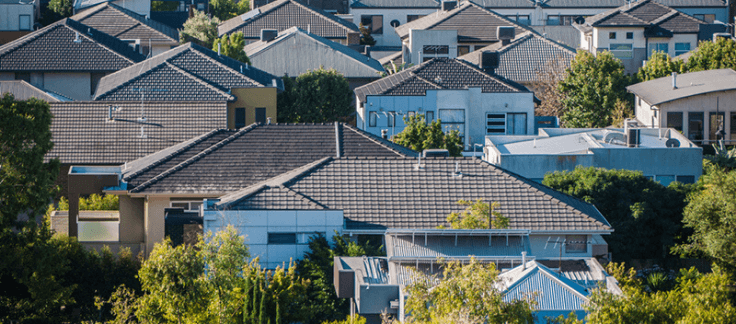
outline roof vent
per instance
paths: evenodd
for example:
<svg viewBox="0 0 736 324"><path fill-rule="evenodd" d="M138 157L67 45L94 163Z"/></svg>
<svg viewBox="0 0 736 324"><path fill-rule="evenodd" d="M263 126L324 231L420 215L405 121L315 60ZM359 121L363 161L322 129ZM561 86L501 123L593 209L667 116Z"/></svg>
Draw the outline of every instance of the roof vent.
<svg viewBox="0 0 736 324"><path fill-rule="evenodd" d="M274 29L261 29L261 33L260 40L266 42L268 42L274 39L278 36L278 30Z"/></svg>
<svg viewBox="0 0 736 324"><path fill-rule="evenodd" d="M436 83L441 84L442 82L442 78L438 76L437 77L436 76L434 80L435 82Z"/></svg>
<svg viewBox="0 0 736 324"><path fill-rule="evenodd" d="M218 42L218 49L217 53L218 51L218 56L221 56L221 43Z"/></svg>
<svg viewBox="0 0 736 324"><path fill-rule="evenodd" d="M92 36L91 28L88 27L88 29L87 34L91 36Z"/></svg>
<svg viewBox="0 0 736 324"><path fill-rule="evenodd" d="M448 150L444 149L426 149L422 151L422 156L426 158L429 157L449 157L450 155Z"/></svg>
<svg viewBox="0 0 736 324"><path fill-rule="evenodd" d="M511 26L498 26L497 29L497 38L502 41L503 46L504 45L509 44L512 39L514 39L515 35L515 27Z"/></svg>
<svg viewBox="0 0 736 324"><path fill-rule="evenodd" d="M77 43L81 43L82 41L80 37L80 36L79 32L75 32L75 37L74 42Z"/></svg>
<svg viewBox="0 0 736 324"><path fill-rule="evenodd" d="M459 169L459 162L456 162L455 170L453 174L453 177L461 177L463 176Z"/></svg>
<svg viewBox="0 0 736 324"><path fill-rule="evenodd" d="M673 90L677 89L677 85L676 81L677 77L677 72L672 72L672 88Z"/></svg>
<svg viewBox="0 0 736 324"><path fill-rule="evenodd" d="M445 11L449 11L455 9L457 6L457 1L450 1L444 0L446 1L442 1L442 10Z"/></svg>
<svg viewBox="0 0 736 324"><path fill-rule="evenodd" d="M495 51L483 51L481 54L481 67L485 72L492 73L499 65L499 53Z"/></svg>

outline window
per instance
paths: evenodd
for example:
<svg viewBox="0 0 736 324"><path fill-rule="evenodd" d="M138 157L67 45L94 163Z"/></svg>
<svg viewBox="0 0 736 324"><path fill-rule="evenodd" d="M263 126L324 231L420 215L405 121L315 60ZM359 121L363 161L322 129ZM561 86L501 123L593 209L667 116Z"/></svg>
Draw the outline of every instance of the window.
<svg viewBox="0 0 736 324"><path fill-rule="evenodd" d="M390 22L390 26L391 26L395 28L399 26L400 26L400 22L397 20L393 20Z"/></svg>
<svg viewBox="0 0 736 324"><path fill-rule="evenodd" d="M427 111L425 115L425 119L428 124L434 121L434 111Z"/></svg>
<svg viewBox="0 0 736 324"><path fill-rule="evenodd" d="M505 134L506 130L506 118L505 114L501 113L487 113L487 119L486 123L487 134Z"/></svg>
<svg viewBox="0 0 736 324"><path fill-rule="evenodd" d="M730 115L731 120L730 121L730 139L732 140L736 140L736 112L731 112Z"/></svg>
<svg viewBox="0 0 736 324"><path fill-rule="evenodd" d="M448 55L449 53L449 46L447 45L424 45L423 48L423 53L425 54L444 55Z"/></svg>
<svg viewBox="0 0 736 324"><path fill-rule="evenodd" d="M708 23L713 23L715 20L715 14L694 14L693 16L697 19L703 20L704 21Z"/></svg>
<svg viewBox="0 0 736 324"><path fill-rule="evenodd" d="M506 134L513 135L526 135L527 117L527 113L508 113L506 116L506 126L507 124Z"/></svg>
<svg viewBox="0 0 736 324"><path fill-rule="evenodd" d="M565 239L565 253L587 253L587 235L567 235Z"/></svg>
<svg viewBox="0 0 736 324"><path fill-rule="evenodd" d="M256 123L260 123L265 124L266 122L266 108L255 108L255 119Z"/></svg>
<svg viewBox="0 0 736 324"><path fill-rule="evenodd" d="M568 15L548 15L547 18L547 25L563 25L568 26L572 25L575 21L576 16Z"/></svg>
<svg viewBox="0 0 736 324"><path fill-rule="evenodd" d="M447 133L448 132L453 130L457 130L462 141L463 140L465 127L465 113L464 109L439 109L439 118L443 131Z"/></svg>
<svg viewBox="0 0 736 324"><path fill-rule="evenodd" d="M626 39L631 39L635 38L633 36L633 32L627 32L626 35Z"/></svg>
<svg viewBox="0 0 736 324"><path fill-rule="evenodd" d="M198 201L171 201L170 203L170 207L175 208L182 208L186 211L198 211L200 206L202 205L202 201L200 200L196 200Z"/></svg>
<svg viewBox="0 0 736 324"><path fill-rule="evenodd" d="M421 18L425 16L426 15L407 15L407 23Z"/></svg>
<svg viewBox="0 0 736 324"><path fill-rule="evenodd" d="M688 138L692 141L699 141L703 140L704 122L704 112L688 112Z"/></svg>
<svg viewBox="0 0 736 324"><path fill-rule="evenodd" d="M667 43L651 43L647 46L649 46L648 50L648 54L651 55L655 52L660 52L669 53L669 44Z"/></svg>
<svg viewBox="0 0 736 324"><path fill-rule="evenodd" d="M616 32L609 32L609 39L616 39Z"/></svg>
<svg viewBox="0 0 736 324"><path fill-rule="evenodd" d="M413 111L408 111L406 115L406 119L409 120L410 118L415 116L417 114Z"/></svg>
<svg viewBox="0 0 736 324"><path fill-rule="evenodd" d="M631 59L633 56L633 44L615 44L613 43L609 45L609 49L613 55L617 58L622 59Z"/></svg>
<svg viewBox="0 0 736 324"><path fill-rule="evenodd" d="M361 18L361 24L365 27L369 29L372 35L381 35L383 32L383 15L362 15Z"/></svg>
<svg viewBox="0 0 736 324"><path fill-rule="evenodd" d="M395 127L396 123L395 116L396 118L396 112L394 111L389 111L386 113L387 117L387 127Z"/></svg>
<svg viewBox="0 0 736 324"><path fill-rule="evenodd" d="M296 244L297 242L297 234L295 233L268 233L268 244Z"/></svg>
<svg viewBox="0 0 736 324"><path fill-rule="evenodd" d="M561 25L560 18L560 16L558 15L549 15L547 18L547 25Z"/></svg>
<svg viewBox="0 0 736 324"><path fill-rule="evenodd" d="M684 184L691 184L695 182L695 177L691 175L690 176L686 176L684 175L682 176L676 176L676 181L680 182Z"/></svg>
<svg viewBox="0 0 736 324"><path fill-rule="evenodd" d="M376 127L377 125L377 120L378 116L377 112L375 112L371 111L370 113L369 111L369 127Z"/></svg>
<svg viewBox="0 0 736 324"><path fill-rule="evenodd" d="M236 129L239 129L245 126L246 126L246 109L244 108L235 108L234 125Z"/></svg>
<svg viewBox="0 0 736 324"><path fill-rule="evenodd" d="M719 139L717 135L719 131L723 132L725 136L725 124L724 126L725 112L710 112L709 117L709 140L717 140Z"/></svg>
<svg viewBox="0 0 736 324"><path fill-rule="evenodd" d="M691 47L691 44L689 43L675 43L675 56L678 56L686 53L690 51Z"/></svg>
<svg viewBox="0 0 736 324"><path fill-rule="evenodd" d="M669 184L675 181L675 176L673 175L656 175L656 181L663 185L664 187L669 186Z"/></svg>
<svg viewBox="0 0 736 324"><path fill-rule="evenodd" d="M507 15L506 18L508 18L510 20L515 21L521 24L529 25L530 23L530 16L528 15Z"/></svg>
<svg viewBox="0 0 736 324"><path fill-rule="evenodd" d="M667 127L675 129L681 132L683 129L683 113L681 112L667 112Z"/></svg>
<svg viewBox="0 0 736 324"><path fill-rule="evenodd" d="M464 46L458 46L457 49L457 55L458 57L469 53L470 51L470 46L466 46L468 45Z"/></svg>
<svg viewBox="0 0 736 324"><path fill-rule="evenodd" d="M30 15L19 15L19 30L31 30L31 22Z"/></svg>

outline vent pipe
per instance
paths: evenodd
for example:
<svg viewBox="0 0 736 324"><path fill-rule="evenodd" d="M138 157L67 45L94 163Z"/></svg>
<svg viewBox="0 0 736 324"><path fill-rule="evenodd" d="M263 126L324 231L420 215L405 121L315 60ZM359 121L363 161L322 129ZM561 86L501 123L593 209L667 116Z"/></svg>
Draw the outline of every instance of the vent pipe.
<svg viewBox="0 0 736 324"><path fill-rule="evenodd" d="M77 43L81 43L81 40L79 32L75 32L75 37L74 42Z"/></svg>
<svg viewBox="0 0 736 324"><path fill-rule="evenodd" d="M218 56L221 56L221 43L218 43Z"/></svg>
<svg viewBox="0 0 736 324"><path fill-rule="evenodd" d="M527 253L526 251L522 251L521 253L522 261L522 270L526 270L526 257Z"/></svg>
<svg viewBox="0 0 736 324"><path fill-rule="evenodd" d="M385 129L382 129L381 132L381 137L386 140L388 139L387 132L389 130Z"/></svg>
<svg viewBox="0 0 736 324"><path fill-rule="evenodd" d="M271 124L272 118L271 117L267 117L267 125L270 125Z"/></svg>
<svg viewBox="0 0 736 324"><path fill-rule="evenodd" d="M677 84L676 80L677 78L677 72L672 72L672 88L673 90L677 89Z"/></svg>
<svg viewBox="0 0 736 324"><path fill-rule="evenodd" d="M336 150L336 157L339 158L341 157L341 151L340 130L340 126L338 121L334 122L335 130Z"/></svg>

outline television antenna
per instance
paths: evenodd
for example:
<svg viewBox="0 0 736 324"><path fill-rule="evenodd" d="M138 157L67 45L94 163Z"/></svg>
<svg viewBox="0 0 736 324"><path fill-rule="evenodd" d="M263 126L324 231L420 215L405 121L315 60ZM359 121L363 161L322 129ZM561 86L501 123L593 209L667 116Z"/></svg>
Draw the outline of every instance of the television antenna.
<svg viewBox="0 0 736 324"><path fill-rule="evenodd" d="M592 241L584 240L585 241L573 240L568 240L566 237L561 239L558 235L553 242L552 237L548 237L548 239L545 245L545 250L551 242L554 244L553 248L558 248L558 244L559 244L558 267L559 270L557 275L561 277L562 273L561 259L562 249L563 246L577 244L586 244L586 252L587 250L587 245L593 243Z"/></svg>
<svg viewBox="0 0 736 324"><path fill-rule="evenodd" d="M146 88L131 88L132 91L139 91L141 98L141 107L140 105L141 112L140 116L137 120L137 123L141 124L141 131L140 138L147 138L145 131L145 125L151 125L152 123L147 123L147 118L145 114L145 92L163 92L168 91L168 89ZM152 124L155 125L162 126L159 124Z"/></svg>

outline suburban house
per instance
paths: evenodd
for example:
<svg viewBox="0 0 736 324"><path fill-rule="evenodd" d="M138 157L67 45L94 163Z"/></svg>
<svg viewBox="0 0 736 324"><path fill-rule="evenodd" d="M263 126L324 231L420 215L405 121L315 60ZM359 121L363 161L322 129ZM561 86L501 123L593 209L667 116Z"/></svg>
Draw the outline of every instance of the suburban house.
<svg viewBox="0 0 736 324"><path fill-rule="evenodd" d="M13 80L11 81L0 81L0 95L4 95L7 93L12 94L16 100L27 100L31 98L35 98L49 102L55 102L70 101L70 99L46 90L38 88L23 80Z"/></svg>
<svg viewBox="0 0 736 324"><path fill-rule="evenodd" d="M566 46L531 31L527 31L515 36L512 40L498 42L457 58L474 64L488 73L497 75L520 84L530 89L535 89L537 83L543 80L547 72L555 72L562 74L570 65L576 54L575 49Z"/></svg>
<svg viewBox="0 0 736 324"><path fill-rule="evenodd" d="M140 101L168 102L206 101L227 103L227 127L233 129L257 122L264 123L269 118L276 122L277 91L283 90L283 81L277 77L193 43L187 43L122 70L101 79L93 100L108 101Z"/></svg>
<svg viewBox="0 0 736 324"><path fill-rule="evenodd" d="M557 171L571 171L578 166L641 171L645 176L666 186L675 181L686 183L695 183L702 174L702 149L673 128L642 128L634 127L629 120L625 129L612 128L598 129L576 129L572 128L540 129L539 135L527 136L509 136L499 135L486 137L485 160L500 167L540 183L546 174Z"/></svg>
<svg viewBox="0 0 736 324"><path fill-rule="evenodd" d="M155 56L179 45L179 34L177 30L166 25L110 2L105 2L75 15L71 18L81 23L124 41L131 45L132 47L137 48L140 53L146 56Z"/></svg>
<svg viewBox="0 0 736 324"><path fill-rule="evenodd" d="M700 38L701 27L705 25L705 21L693 17L669 7L650 0L643 0L629 4L586 18L583 23L574 25L581 31L581 42L580 47L594 54L603 51L609 51L624 64L626 73L635 74L645 61L655 51L665 52L673 57L686 53L695 48ZM707 40L712 35L707 35Z"/></svg>
<svg viewBox="0 0 736 324"><path fill-rule="evenodd" d="M151 0L74 0L73 4L74 8L74 14L82 12L103 3L107 3L108 2L113 3L123 8L127 9L145 17L149 17L151 13Z"/></svg>
<svg viewBox="0 0 736 324"><path fill-rule="evenodd" d="M534 95L524 87L485 72L477 67L462 60L445 58L435 58L355 89L356 99L357 122L358 128L379 136L384 129L390 138L405 128L404 119L416 114L424 114L427 121L441 120L444 131L457 130L462 138L465 150L472 150L475 145L482 145L487 134L532 134L534 127Z"/></svg>
<svg viewBox="0 0 736 324"><path fill-rule="evenodd" d="M4 44L19 38L29 33L36 28L36 21L39 15L40 9L40 3L36 0L2 0L0 3L0 45Z"/></svg>
<svg viewBox="0 0 736 324"><path fill-rule="evenodd" d="M125 42L71 19L66 18L2 46L0 46L0 80L23 80L41 89L53 92L74 100L90 100L98 83L103 76L130 66L143 60L144 56L137 52Z"/></svg>
<svg viewBox="0 0 736 324"><path fill-rule="evenodd" d="M344 45L357 45L360 41L360 31L355 24L316 8L308 6L295 0L278 0L221 23L218 27L219 36L239 32L243 33L246 44L261 40L262 30L276 30L280 32L293 27L297 27L319 36Z"/></svg>
<svg viewBox="0 0 736 324"><path fill-rule="evenodd" d="M297 27L293 27L278 33L274 30L270 33L264 31L261 40L246 45L244 49L251 62L252 66L277 76L287 76L296 77L311 70L316 70L322 67L326 69L334 69L343 75L349 83L351 89L364 85L380 78L380 73L384 72L383 66L376 60L360 53L346 46L305 31Z"/></svg>
<svg viewBox="0 0 736 324"><path fill-rule="evenodd" d="M718 69L674 75L627 86L627 90L635 95L635 112L637 121L646 127L661 128L672 128L685 135L691 141L701 145L707 145L721 139L730 145L736 140L736 72L730 69Z"/></svg>
<svg viewBox="0 0 736 324"><path fill-rule="evenodd" d="M70 210L66 218L68 234L91 246L105 244L115 247L127 246L149 254L156 243L162 241L167 234L180 242L193 233L202 233L202 219L197 213L204 199L219 197L330 156L365 157L414 157L416 152L356 129L346 124L253 124L239 130L215 129L144 157L113 167L72 166L69 172L69 192ZM99 191L120 196L119 216L111 221L97 222L78 221L78 197ZM293 195L286 191L282 197L288 205ZM334 229L341 229L342 217L336 217L339 222ZM194 212L195 217L187 219ZM291 226L284 223L278 226Z"/></svg>
<svg viewBox="0 0 736 324"><path fill-rule="evenodd" d="M350 2L350 12L355 22L361 24L369 30L371 35L376 42L374 50L383 52L388 51L401 51L402 41L394 28L395 28L423 17L427 15L436 13L441 7L440 1L434 0L399 1L391 0L356 0ZM448 2L447 6L453 2ZM457 4L455 1L453 5Z"/></svg>
<svg viewBox="0 0 736 324"><path fill-rule="evenodd" d="M300 0L301 2L306 4L314 8L320 9L328 13L333 14L348 14L349 10L348 5L349 0ZM251 9L255 9L266 5L270 3L274 2L274 0L254 0L250 2Z"/></svg>

